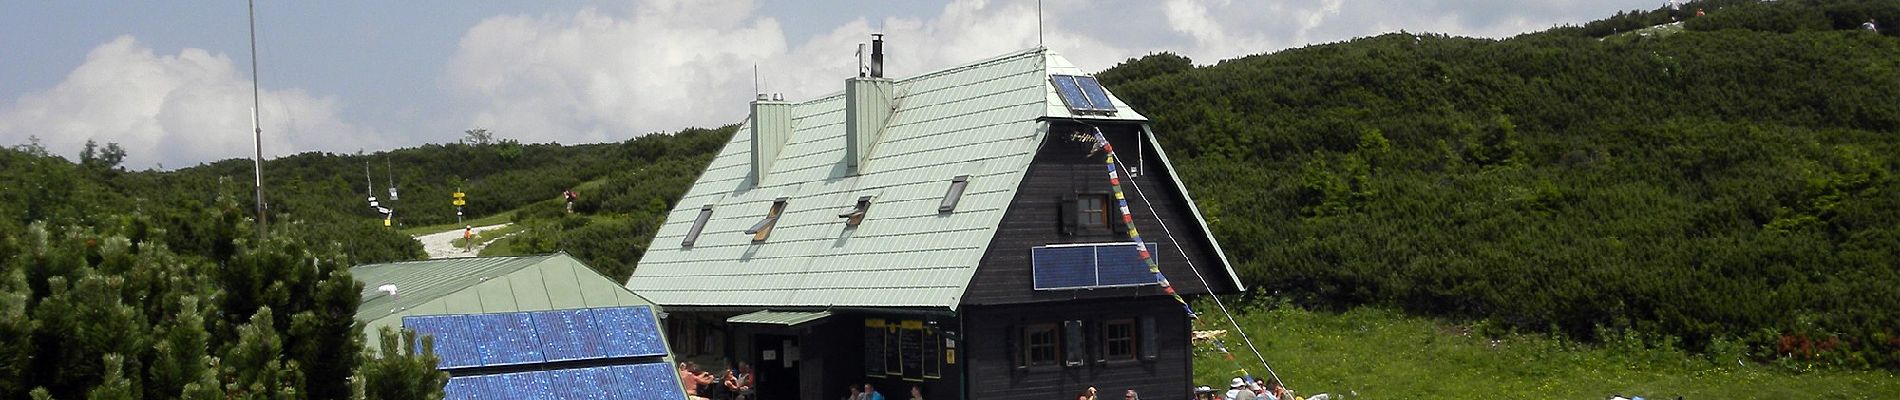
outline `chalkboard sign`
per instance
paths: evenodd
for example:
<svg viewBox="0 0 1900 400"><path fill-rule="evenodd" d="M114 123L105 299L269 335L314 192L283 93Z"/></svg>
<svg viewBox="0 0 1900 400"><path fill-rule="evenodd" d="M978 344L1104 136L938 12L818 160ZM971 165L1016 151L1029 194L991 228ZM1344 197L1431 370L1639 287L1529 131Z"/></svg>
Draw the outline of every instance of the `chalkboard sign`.
<svg viewBox="0 0 1900 400"><path fill-rule="evenodd" d="M900 340L900 328L895 324L890 324L885 327L884 346L884 359L885 363L884 370L886 376L902 376L902 368Z"/></svg>
<svg viewBox="0 0 1900 400"><path fill-rule="evenodd" d="M923 349L921 362L922 364L922 378L940 378L942 366L941 353L943 340L935 330L926 329L921 331Z"/></svg>
<svg viewBox="0 0 1900 400"><path fill-rule="evenodd" d="M865 370L867 376L881 378L885 376L885 351L885 322L881 319L867 319L865 324L864 345L863 349Z"/></svg>
<svg viewBox="0 0 1900 400"><path fill-rule="evenodd" d="M910 380L921 380L923 376L923 348L922 333L925 329L903 329L900 335L900 348L902 356L903 378Z"/></svg>

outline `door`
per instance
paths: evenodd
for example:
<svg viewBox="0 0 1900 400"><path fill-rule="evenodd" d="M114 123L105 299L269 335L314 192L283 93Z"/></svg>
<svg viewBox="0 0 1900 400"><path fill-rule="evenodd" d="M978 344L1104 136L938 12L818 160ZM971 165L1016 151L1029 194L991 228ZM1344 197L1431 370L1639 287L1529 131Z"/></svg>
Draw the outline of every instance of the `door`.
<svg viewBox="0 0 1900 400"><path fill-rule="evenodd" d="M754 352L751 357L756 375L756 391L760 399L772 400L781 399L796 399L799 395L799 373L798 369L799 347L796 336L754 334Z"/></svg>

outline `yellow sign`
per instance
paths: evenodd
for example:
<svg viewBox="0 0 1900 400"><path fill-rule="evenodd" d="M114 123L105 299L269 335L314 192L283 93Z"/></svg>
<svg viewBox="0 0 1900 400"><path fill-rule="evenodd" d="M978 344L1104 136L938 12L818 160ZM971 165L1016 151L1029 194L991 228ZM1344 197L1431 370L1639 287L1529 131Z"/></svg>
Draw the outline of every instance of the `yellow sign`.
<svg viewBox="0 0 1900 400"><path fill-rule="evenodd" d="M453 192L452 197L453 197L457 199L460 199L465 197L465 193L457 191L459 192Z"/></svg>
<svg viewBox="0 0 1900 400"><path fill-rule="evenodd" d="M944 349L944 362L947 364L956 364L956 349Z"/></svg>
<svg viewBox="0 0 1900 400"><path fill-rule="evenodd" d="M391 221L388 217L383 220L383 226L388 227L392 226L391 225Z"/></svg>
<svg viewBox="0 0 1900 400"><path fill-rule="evenodd" d="M901 328L914 330L923 329L924 322L920 320L905 320L900 323Z"/></svg>
<svg viewBox="0 0 1900 400"><path fill-rule="evenodd" d="M466 203L466 201L458 198L458 199L453 200L452 203L455 206L464 206Z"/></svg>

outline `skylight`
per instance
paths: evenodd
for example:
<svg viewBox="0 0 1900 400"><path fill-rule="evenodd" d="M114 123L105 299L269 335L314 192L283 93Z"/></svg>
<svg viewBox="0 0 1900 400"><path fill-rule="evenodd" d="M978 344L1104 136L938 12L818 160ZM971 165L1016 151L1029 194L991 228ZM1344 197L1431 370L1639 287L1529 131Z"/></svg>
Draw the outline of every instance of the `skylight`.
<svg viewBox="0 0 1900 400"><path fill-rule="evenodd" d="M853 208L843 213L839 214L839 218L846 218L847 227L856 227L861 223L871 203L872 196L863 196L858 199Z"/></svg>
<svg viewBox="0 0 1900 400"><path fill-rule="evenodd" d="M953 178L950 186L944 197L941 201L938 209L940 213L949 212L953 211L957 205L960 198L964 192L968 182L969 175L962 175Z"/></svg>
<svg viewBox="0 0 1900 400"><path fill-rule="evenodd" d="M693 222L682 242L682 247L689 247L693 246L697 238L702 232L712 213L713 205L707 205L702 207L698 215Z"/></svg>
<svg viewBox="0 0 1900 400"><path fill-rule="evenodd" d="M755 236L751 239L755 242L764 241L769 235L776 222L778 221L787 204L788 198L782 197L776 199L766 218L757 223L744 233Z"/></svg>

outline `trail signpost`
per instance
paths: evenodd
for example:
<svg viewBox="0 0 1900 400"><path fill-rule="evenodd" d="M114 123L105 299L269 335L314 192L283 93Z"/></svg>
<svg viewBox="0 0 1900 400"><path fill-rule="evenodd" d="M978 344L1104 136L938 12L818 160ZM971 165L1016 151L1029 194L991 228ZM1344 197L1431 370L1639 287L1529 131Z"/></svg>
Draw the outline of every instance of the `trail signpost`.
<svg viewBox="0 0 1900 400"><path fill-rule="evenodd" d="M466 205L465 193L458 189L457 191L452 194L453 199L452 203L456 208L456 214L458 218L458 224L463 223L463 214L462 207Z"/></svg>

